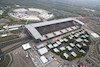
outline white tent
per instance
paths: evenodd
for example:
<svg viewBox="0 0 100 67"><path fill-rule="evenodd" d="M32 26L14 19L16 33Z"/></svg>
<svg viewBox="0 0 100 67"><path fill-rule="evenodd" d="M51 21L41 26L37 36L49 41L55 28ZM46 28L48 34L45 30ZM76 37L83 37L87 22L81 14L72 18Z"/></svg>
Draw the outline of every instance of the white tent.
<svg viewBox="0 0 100 67"><path fill-rule="evenodd" d="M62 51L67 49L64 47L60 47L61 52Z"/></svg>
<svg viewBox="0 0 100 67"><path fill-rule="evenodd" d="M80 50L80 52L85 53L87 53L83 50Z"/></svg>
<svg viewBox="0 0 100 67"><path fill-rule="evenodd" d="M22 45L23 49L26 50L30 49L31 47L29 43L25 43L27 44Z"/></svg>
<svg viewBox="0 0 100 67"><path fill-rule="evenodd" d="M76 39L77 43L78 42L84 41L80 38Z"/></svg>
<svg viewBox="0 0 100 67"><path fill-rule="evenodd" d="M65 40L61 39L58 41L62 42Z"/></svg>
<svg viewBox="0 0 100 67"><path fill-rule="evenodd" d="M39 44L41 45L37 45L37 48L41 48L44 47L44 44Z"/></svg>
<svg viewBox="0 0 100 67"><path fill-rule="evenodd" d="M48 52L47 48L45 47L42 48L37 51L42 55Z"/></svg>
<svg viewBox="0 0 100 67"><path fill-rule="evenodd" d="M64 38L63 40L66 42L68 42L68 39Z"/></svg>
<svg viewBox="0 0 100 67"><path fill-rule="evenodd" d="M85 42L90 42L86 39L84 39Z"/></svg>
<svg viewBox="0 0 100 67"><path fill-rule="evenodd" d="M58 47L59 45L55 43L53 45L54 47Z"/></svg>
<svg viewBox="0 0 100 67"><path fill-rule="evenodd" d="M2 10L0 10L0 15L2 15L4 11Z"/></svg>
<svg viewBox="0 0 100 67"><path fill-rule="evenodd" d="M66 47L69 51L73 49L69 46Z"/></svg>
<svg viewBox="0 0 100 67"><path fill-rule="evenodd" d="M52 49L55 51L53 52L61 52L56 48Z"/></svg>
<svg viewBox="0 0 100 67"><path fill-rule="evenodd" d="M6 34L2 34L1 37L6 37L8 35Z"/></svg>
<svg viewBox="0 0 100 67"><path fill-rule="evenodd" d="M41 56L40 58L41 60L44 64L48 62L47 58L45 56Z"/></svg>
<svg viewBox="0 0 100 67"><path fill-rule="evenodd" d="M82 46L78 44L76 44L80 49Z"/></svg>
<svg viewBox="0 0 100 67"><path fill-rule="evenodd" d="M70 36L67 38L72 39L72 37Z"/></svg>
<svg viewBox="0 0 100 67"><path fill-rule="evenodd" d="M76 45L74 43L70 43L70 46L74 47Z"/></svg>
<svg viewBox="0 0 100 67"><path fill-rule="evenodd" d="M87 46L84 42L83 44L82 42L83 46Z"/></svg>
<svg viewBox="0 0 100 67"><path fill-rule="evenodd" d="M96 33L92 32L94 33L89 33L95 38L99 38L100 36Z"/></svg>
<svg viewBox="0 0 100 67"><path fill-rule="evenodd" d="M62 54L66 57L66 59L70 56L66 53Z"/></svg>
<svg viewBox="0 0 100 67"><path fill-rule="evenodd" d="M60 41L56 41L56 42L59 46L61 43Z"/></svg>
<svg viewBox="0 0 100 67"><path fill-rule="evenodd" d="M78 55L74 52L71 52L71 54L75 57Z"/></svg>
<svg viewBox="0 0 100 67"><path fill-rule="evenodd" d="M85 34L86 37L89 37L89 35Z"/></svg>
<svg viewBox="0 0 100 67"><path fill-rule="evenodd" d="M48 47L51 48L49 49L54 48L52 44L49 44Z"/></svg>

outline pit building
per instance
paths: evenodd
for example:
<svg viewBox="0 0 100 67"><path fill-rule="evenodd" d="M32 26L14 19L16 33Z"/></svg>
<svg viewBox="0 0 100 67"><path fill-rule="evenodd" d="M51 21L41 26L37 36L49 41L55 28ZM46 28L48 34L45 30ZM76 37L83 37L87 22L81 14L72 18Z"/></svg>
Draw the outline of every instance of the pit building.
<svg viewBox="0 0 100 67"><path fill-rule="evenodd" d="M26 25L25 26L26 29L29 34L30 35L36 40L43 41L54 38L55 37L60 36L69 32L71 32L81 28L82 25L84 25L84 23L76 19L72 18L63 18L65 19L60 19L56 20L48 21L37 23L30 24Z"/></svg>

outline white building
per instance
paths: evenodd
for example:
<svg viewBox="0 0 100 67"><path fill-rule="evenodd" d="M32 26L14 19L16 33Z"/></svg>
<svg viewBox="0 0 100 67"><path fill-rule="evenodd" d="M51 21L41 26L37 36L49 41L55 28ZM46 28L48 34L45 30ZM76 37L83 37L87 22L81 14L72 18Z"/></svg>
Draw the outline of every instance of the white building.
<svg viewBox="0 0 100 67"><path fill-rule="evenodd" d="M64 55L66 59L70 56L66 53L62 54Z"/></svg>
<svg viewBox="0 0 100 67"><path fill-rule="evenodd" d="M2 10L0 10L0 15L2 15L4 11Z"/></svg>
<svg viewBox="0 0 100 67"><path fill-rule="evenodd" d="M100 36L96 33L92 32L94 33L89 33L95 38L99 38Z"/></svg>
<svg viewBox="0 0 100 67"><path fill-rule="evenodd" d="M50 44L49 43L48 48L52 49L50 48L54 48L52 44Z"/></svg>
<svg viewBox="0 0 100 67"><path fill-rule="evenodd" d="M29 43L25 43L27 44L22 45L23 49L26 50L30 49L31 47Z"/></svg>
<svg viewBox="0 0 100 67"><path fill-rule="evenodd" d="M80 48L83 47L79 44L75 44Z"/></svg>
<svg viewBox="0 0 100 67"><path fill-rule="evenodd" d="M55 51L53 52L61 52L56 48L52 49Z"/></svg>
<svg viewBox="0 0 100 67"><path fill-rule="evenodd" d="M61 42L65 41L63 39L59 39L60 43Z"/></svg>
<svg viewBox="0 0 100 67"><path fill-rule="evenodd" d="M87 53L83 50L80 50L80 52L85 53Z"/></svg>
<svg viewBox="0 0 100 67"><path fill-rule="evenodd" d="M64 47L60 47L61 52L62 51L67 49Z"/></svg>
<svg viewBox="0 0 100 67"><path fill-rule="evenodd" d="M54 42L53 47L58 47L59 45L55 43Z"/></svg>
<svg viewBox="0 0 100 67"><path fill-rule="evenodd" d="M76 45L74 43L70 43L70 46L73 47Z"/></svg>
<svg viewBox="0 0 100 67"><path fill-rule="evenodd" d="M71 52L71 54L75 57L78 55L74 52Z"/></svg>
<svg viewBox="0 0 100 67"><path fill-rule="evenodd" d="M45 47L38 49L38 52L42 55L48 52L47 48Z"/></svg>
<svg viewBox="0 0 100 67"><path fill-rule="evenodd" d="M5 37L9 35L6 34L2 34L1 37Z"/></svg>
<svg viewBox="0 0 100 67"><path fill-rule="evenodd" d="M45 56L41 56L40 58L41 60L44 64L48 62L48 60Z"/></svg>
<svg viewBox="0 0 100 67"><path fill-rule="evenodd" d="M68 42L68 39L64 38L63 40L66 42Z"/></svg>
<svg viewBox="0 0 100 67"><path fill-rule="evenodd" d="M56 42L59 46L61 43L60 41L56 41Z"/></svg>
<svg viewBox="0 0 100 67"><path fill-rule="evenodd" d="M73 49L69 46L66 47L69 51Z"/></svg>

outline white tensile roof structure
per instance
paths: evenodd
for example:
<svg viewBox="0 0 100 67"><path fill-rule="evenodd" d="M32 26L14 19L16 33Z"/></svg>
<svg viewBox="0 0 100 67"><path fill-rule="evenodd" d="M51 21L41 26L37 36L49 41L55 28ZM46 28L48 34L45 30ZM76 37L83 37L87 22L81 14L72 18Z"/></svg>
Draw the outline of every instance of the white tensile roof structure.
<svg viewBox="0 0 100 67"><path fill-rule="evenodd" d="M69 39L72 39L74 37L68 36Z"/></svg>
<svg viewBox="0 0 100 67"><path fill-rule="evenodd" d="M5 30L3 29L1 30L0 31L1 32L3 32Z"/></svg>
<svg viewBox="0 0 100 67"><path fill-rule="evenodd" d="M52 49L55 51L53 52L61 52L56 48Z"/></svg>
<svg viewBox="0 0 100 67"><path fill-rule="evenodd" d="M2 34L1 37L6 37L8 35L6 34Z"/></svg>
<svg viewBox="0 0 100 67"><path fill-rule="evenodd" d="M60 43L61 42L65 41L63 39L59 39Z"/></svg>
<svg viewBox="0 0 100 67"><path fill-rule="evenodd" d="M40 48L44 47L44 44L42 44L38 45L35 47Z"/></svg>
<svg viewBox="0 0 100 67"><path fill-rule="evenodd" d="M66 59L70 56L66 53L62 54L66 57Z"/></svg>
<svg viewBox="0 0 100 67"><path fill-rule="evenodd" d="M0 15L2 15L4 11L2 10L0 10Z"/></svg>
<svg viewBox="0 0 100 67"><path fill-rule="evenodd" d="M48 62L48 60L45 56L41 56L40 58L41 60L44 64Z"/></svg>
<svg viewBox="0 0 100 67"><path fill-rule="evenodd" d="M95 38L99 38L100 36L96 33L92 32L94 33L89 33Z"/></svg>
<svg viewBox="0 0 100 67"><path fill-rule="evenodd" d="M83 39L79 38L75 40L78 42L81 42L82 40Z"/></svg>
<svg viewBox="0 0 100 67"><path fill-rule="evenodd" d="M80 48L83 47L79 44L75 44Z"/></svg>
<svg viewBox="0 0 100 67"><path fill-rule="evenodd" d="M83 46L87 46L84 42L83 44L82 42Z"/></svg>
<svg viewBox="0 0 100 67"><path fill-rule="evenodd" d="M41 35L40 33L36 28L40 27L44 27L48 25L51 26L49 25L56 24L66 22L67 24L67 21L76 21L76 19L72 18L64 18L66 19L61 19L57 20L47 21L38 23L25 25L26 29L29 31L33 38L34 37L37 41L37 39L44 40L47 38L43 37L42 33ZM57 36L59 34L60 36L61 32L60 31L62 30L58 30L59 32L54 31L54 32L49 32L52 33L54 33L55 32L56 34ZM71 27L67 28L64 29L69 29L68 30L68 31L72 31ZM67 31L63 30L62 32L66 32ZM82 23L81 21L76 22L79 23L81 22ZM50 35L48 35L46 36L51 37ZM43 34L45 35L47 34ZM53 38L53 34L52 35Z"/></svg>
<svg viewBox="0 0 100 67"><path fill-rule="evenodd" d="M58 47L59 45L55 43L53 45L54 47Z"/></svg>
<svg viewBox="0 0 100 67"><path fill-rule="evenodd" d="M70 43L70 46L74 47L76 45L74 43Z"/></svg>
<svg viewBox="0 0 100 67"><path fill-rule="evenodd" d="M63 40L66 42L68 42L68 39L64 38Z"/></svg>
<svg viewBox="0 0 100 67"><path fill-rule="evenodd" d="M71 54L75 57L78 55L74 52L71 52Z"/></svg>
<svg viewBox="0 0 100 67"><path fill-rule="evenodd" d="M83 50L80 50L80 52L85 53L87 53Z"/></svg>
<svg viewBox="0 0 100 67"><path fill-rule="evenodd" d="M85 42L90 42L86 39L84 39Z"/></svg>
<svg viewBox="0 0 100 67"><path fill-rule="evenodd" d="M61 43L60 41L56 41L56 42L59 46Z"/></svg>
<svg viewBox="0 0 100 67"><path fill-rule="evenodd" d="M47 48L45 47L41 48L37 51L42 55L48 52Z"/></svg>
<svg viewBox="0 0 100 67"><path fill-rule="evenodd" d="M49 44L48 47L51 48L49 49L54 48L52 44Z"/></svg>
<svg viewBox="0 0 100 67"><path fill-rule="evenodd" d="M69 51L73 49L69 46L66 47Z"/></svg>
<svg viewBox="0 0 100 67"><path fill-rule="evenodd" d="M67 49L64 47L60 47L61 52L62 51Z"/></svg>
<svg viewBox="0 0 100 67"><path fill-rule="evenodd" d="M31 47L29 43L25 43L27 44L22 45L23 49L26 50L30 49Z"/></svg>

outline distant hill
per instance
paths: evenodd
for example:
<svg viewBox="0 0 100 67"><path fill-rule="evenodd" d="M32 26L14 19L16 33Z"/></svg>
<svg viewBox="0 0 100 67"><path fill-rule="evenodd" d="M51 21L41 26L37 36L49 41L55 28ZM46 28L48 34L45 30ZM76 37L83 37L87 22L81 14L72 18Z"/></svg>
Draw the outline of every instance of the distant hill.
<svg viewBox="0 0 100 67"><path fill-rule="evenodd" d="M0 2L3 1L3 3L7 3L8 5L8 3L13 4L17 3L18 4L31 4L35 2L40 2L41 3L42 2L47 3L51 2L49 3L53 2L52 3L58 2L66 4L80 6L85 7L96 8L100 7L100 0L0 0Z"/></svg>

